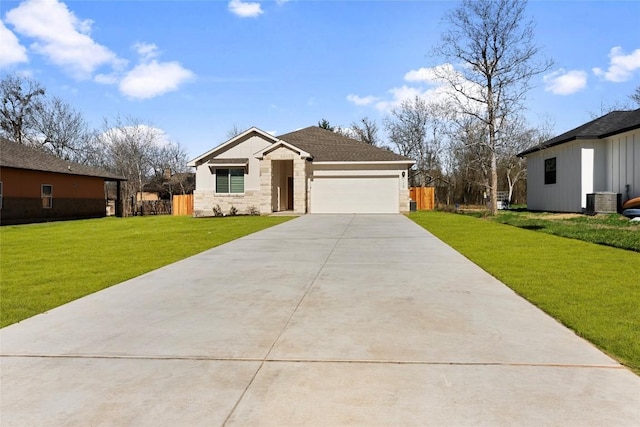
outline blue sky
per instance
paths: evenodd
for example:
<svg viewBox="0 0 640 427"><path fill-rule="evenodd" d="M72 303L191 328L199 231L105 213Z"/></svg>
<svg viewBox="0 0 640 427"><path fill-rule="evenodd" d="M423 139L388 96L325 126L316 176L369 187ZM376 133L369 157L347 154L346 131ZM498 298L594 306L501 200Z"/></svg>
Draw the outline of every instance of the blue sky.
<svg viewBox="0 0 640 427"><path fill-rule="evenodd" d="M459 3L451 1L207 1L115 1L3 0L0 4L0 71L26 73L42 83L51 95L58 95L83 113L93 127L99 127L104 117L131 116L149 122L186 147L192 158L221 143L233 125L242 129L254 126L278 134L313 125L325 117L333 124L345 126L366 116L379 122L403 99L417 95L435 98L442 89L431 79L429 69L443 64L445 60L428 55L444 28L441 17ZM628 97L640 83L640 1L529 1L528 12L536 25L536 43L542 46L545 55L555 61L554 69L536 78L526 103L528 119L533 123L552 121L557 134L588 121L592 112L600 112L601 106L629 102Z"/></svg>

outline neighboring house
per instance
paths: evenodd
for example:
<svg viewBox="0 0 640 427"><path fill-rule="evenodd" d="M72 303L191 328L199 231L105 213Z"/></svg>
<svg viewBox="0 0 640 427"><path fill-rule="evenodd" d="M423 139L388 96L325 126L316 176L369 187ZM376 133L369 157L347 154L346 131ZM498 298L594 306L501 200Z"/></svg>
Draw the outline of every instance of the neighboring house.
<svg viewBox="0 0 640 427"><path fill-rule="evenodd" d="M136 192L136 202L147 201L156 201L160 200L160 197L159 192L151 191L143 191L142 193L138 192Z"/></svg>
<svg viewBox="0 0 640 427"><path fill-rule="evenodd" d="M188 165L196 168L196 188L194 192L194 216L212 216L217 205L225 215L234 207L240 213L258 212L265 214L281 211L290 211L301 214L308 213L397 213L409 210L408 170L415 162L407 157L316 127L310 127L276 137L254 127L192 160Z"/></svg>
<svg viewBox="0 0 640 427"><path fill-rule="evenodd" d="M640 109L630 111L614 111L518 154L519 157L526 157L527 165L527 204L529 210L567 212L583 212L587 207L587 194L604 192L619 193L622 201L640 196Z"/></svg>
<svg viewBox="0 0 640 427"><path fill-rule="evenodd" d="M0 138L0 224L4 225L59 220L102 217L106 216L107 206L105 187L105 181L115 181L119 184L124 178L106 171L67 161L35 149Z"/></svg>
<svg viewBox="0 0 640 427"><path fill-rule="evenodd" d="M168 168L164 175L160 177L155 177L149 182L143 186L142 193L136 191L136 201L147 201L170 200L173 195L178 195L189 194L193 192L195 185L195 173L190 172L180 173L171 173Z"/></svg>

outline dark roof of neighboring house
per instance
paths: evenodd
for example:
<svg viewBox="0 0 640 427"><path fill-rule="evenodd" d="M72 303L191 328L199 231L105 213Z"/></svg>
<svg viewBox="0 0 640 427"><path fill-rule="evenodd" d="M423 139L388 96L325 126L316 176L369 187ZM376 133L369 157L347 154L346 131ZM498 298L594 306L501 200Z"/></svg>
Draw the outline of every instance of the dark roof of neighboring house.
<svg viewBox="0 0 640 427"><path fill-rule="evenodd" d="M64 160L55 156L27 146L0 137L0 166L21 169L76 175L89 176L102 178L107 180L120 181L127 180L123 177L104 170Z"/></svg>
<svg viewBox="0 0 640 427"><path fill-rule="evenodd" d="M311 154L314 161L320 162L361 161L401 161L412 162L413 160L409 158L395 153L386 149L376 147L366 143L352 139L328 130L316 126L312 126L303 129L278 136L279 139L284 141Z"/></svg>
<svg viewBox="0 0 640 427"><path fill-rule="evenodd" d="M607 114L562 134L518 154L521 157L531 153L537 151L578 139L599 139L604 138L624 132L640 128L640 109L628 111L614 111Z"/></svg>

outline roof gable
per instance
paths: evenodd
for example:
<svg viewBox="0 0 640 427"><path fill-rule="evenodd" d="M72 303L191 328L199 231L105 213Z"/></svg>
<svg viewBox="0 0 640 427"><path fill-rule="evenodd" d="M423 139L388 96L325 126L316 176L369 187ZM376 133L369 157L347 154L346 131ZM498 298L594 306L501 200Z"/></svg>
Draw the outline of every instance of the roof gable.
<svg viewBox="0 0 640 427"><path fill-rule="evenodd" d="M20 169L59 173L69 175L89 176L102 178L107 180L122 181L127 180L123 177L104 170L73 162L68 161L36 149L0 137L0 166Z"/></svg>
<svg viewBox="0 0 640 427"><path fill-rule="evenodd" d="M258 135L264 139L273 143L279 140L272 135L255 127L251 127L245 131L221 144L195 158L189 161L187 165L191 167L195 167L241 143L254 135Z"/></svg>
<svg viewBox="0 0 640 427"><path fill-rule="evenodd" d="M305 159L308 158L312 158L311 154L297 147L292 145L285 141L281 140L275 143L256 153L255 152L255 157L261 160L264 156L278 148L284 147L292 151L297 153L300 157Z"/></svg>
<svg viewBox="0 0 640 427"><path fill-rule="evenodd" d="M279 136L280 139L289 143L294 146L307 152L312 156L314 162L403 162L408 164L415 163L412 159L395 153L389 150L377 147L336 133L316 126L312 126L306 128Z"/></svg>
<svg viewBox="0 0 640 427"><path fill-rule="evenodd" d="M593 120L580 126L533 147L518 154L521 157L536 151L551 147L575 140L580 139L601 139L621 133L640 128L640 109L628 111L614 111Z"/></svg>

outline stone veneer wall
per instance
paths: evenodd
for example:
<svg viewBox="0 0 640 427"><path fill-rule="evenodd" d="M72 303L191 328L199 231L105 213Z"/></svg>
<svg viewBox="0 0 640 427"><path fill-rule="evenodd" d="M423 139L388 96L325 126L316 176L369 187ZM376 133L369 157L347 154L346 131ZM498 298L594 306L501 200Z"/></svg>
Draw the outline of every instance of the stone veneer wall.
<svg viewBox="0 0 640 427"><path fill-rule="evenodd" d="M409 189L400 189L399 192L399 211L402 213L411 211L410 210L410 193Z"/></svg>
<svg viewBox="0 0 640 427"><path fill-rule="evenodd" d="M237 214L250 214L252 209L258 210L262 213L266 213L260 209L260 201L259 192L248 190L243 194L216 194L211 190L205 191L197 189L194 193L194 216L199 217L214 216L213 208L219 205L224 215L229 215L232 206L237 209Z"/></svg>
<svg viewBox="0 0 640 427"><path fill-rule="evenodd" d="M273 187L272 178L272 160L293 160L294 213L298 213L303 214L307 212L307 164L306 160L301 158L300 155L284 147L280 147L265 155L260 162L260 212L263 214L271 213L273 204L272 197L272 191Z"/></svg>

